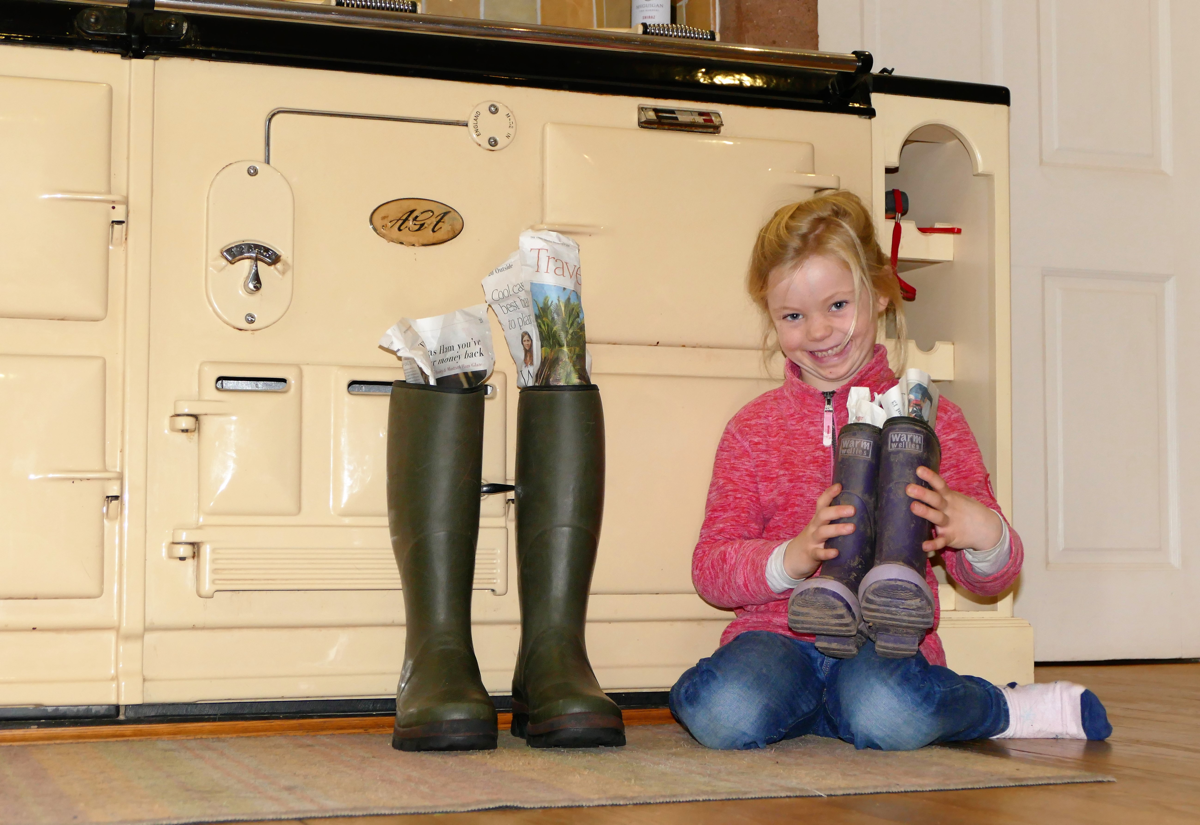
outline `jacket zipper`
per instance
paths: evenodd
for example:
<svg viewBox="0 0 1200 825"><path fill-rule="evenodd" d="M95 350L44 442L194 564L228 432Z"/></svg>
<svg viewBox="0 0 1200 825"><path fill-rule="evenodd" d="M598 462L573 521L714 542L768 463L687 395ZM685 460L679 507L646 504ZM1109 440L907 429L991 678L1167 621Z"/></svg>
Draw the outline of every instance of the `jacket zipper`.
<svg viewBox="0 0 1200 825"><path fill-rule="evenodd" d="M834 420L834 411L833 402L835 391L825 391L823 393L825 404L823 414L823 446L831 447L833 442Z"/></svg>

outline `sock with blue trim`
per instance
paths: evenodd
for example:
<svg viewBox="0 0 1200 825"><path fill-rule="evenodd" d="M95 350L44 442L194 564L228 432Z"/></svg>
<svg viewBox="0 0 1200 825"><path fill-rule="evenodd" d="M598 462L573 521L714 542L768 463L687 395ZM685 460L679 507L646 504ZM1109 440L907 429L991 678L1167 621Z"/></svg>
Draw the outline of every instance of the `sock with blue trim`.
<svg viewBox="0 0 1200 825"><path fill-rule="evenodd" d="M1005 731L992 737L996 739L1038 739L1045 738L1103 740L1111 736L1112 728L1102 704L1094 693L1080 685L1063 681L1019 686L1014 683L1000 689L1008 705L1009 724Z"/></svg>

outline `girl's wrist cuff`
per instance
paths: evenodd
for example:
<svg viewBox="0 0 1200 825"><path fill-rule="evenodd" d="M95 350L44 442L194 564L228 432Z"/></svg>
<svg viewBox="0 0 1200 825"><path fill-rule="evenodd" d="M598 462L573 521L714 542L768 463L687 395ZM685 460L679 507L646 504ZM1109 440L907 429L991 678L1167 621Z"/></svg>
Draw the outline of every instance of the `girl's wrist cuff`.
<svg viewBox="0 0 1200 825"><path fill-rule="evenodd" d="M1001 537L997 544L989 550L979 551L972 549L963 550L966 561L977 576L986 577L996 574L1006 566L1011 554L1011 538L1007 524L1003 518L997 513L1001 523Z"/></svg>
<svg viewBox="0 0 1200 825"><path fill-rule="evenodd" d="M785 541L776 548L767 559L765 574L768 585L774 593L780 594L790 591L800 584L804 579L794 579L787 574L784 565L784 557L789 541Z"/></svg>

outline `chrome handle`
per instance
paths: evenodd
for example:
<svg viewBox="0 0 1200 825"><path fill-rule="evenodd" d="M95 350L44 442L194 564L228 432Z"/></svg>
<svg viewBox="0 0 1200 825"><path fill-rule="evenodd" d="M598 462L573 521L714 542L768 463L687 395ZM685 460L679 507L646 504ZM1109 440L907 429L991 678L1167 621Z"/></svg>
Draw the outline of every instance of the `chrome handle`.
<svg viewBox="0 0 1200 825"><path fill-rule="evenodd" d="M121 472L104 470L102 471L67 471L33 474L29 475L29 480L64 480L68 481L87 480L121 480Z"/></svg>
<svg viewBox="0 0 1200 825"><path fill-rule="evenodd" d="M32 481L66 481L70 482L83 481L100 481L107 482L104 487L106 496L105 512L107 517L110 511L107 499L119 498L122 476L121 471L95 470L93 471L58 471L30 474L27 478Z"/></svg>

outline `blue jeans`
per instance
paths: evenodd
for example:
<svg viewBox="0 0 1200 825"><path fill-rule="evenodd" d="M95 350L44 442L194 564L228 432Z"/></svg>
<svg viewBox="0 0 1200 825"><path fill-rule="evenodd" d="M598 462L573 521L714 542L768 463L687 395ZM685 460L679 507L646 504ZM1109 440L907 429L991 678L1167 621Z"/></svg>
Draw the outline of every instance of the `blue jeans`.
<svg viewBox="0 0 1200 825"><path fill-rule="evenodd" d="M1002 732L1009 725L1007 703L999 689L981 678L959 675L945 667L930 665L921 654L905 659L881 658L870 641L851 659L833 659L819 652L812 643L767 631L751 631L740 635L683 674L670 692L670 710L700 743L716 749L748 749L807 734L839 738L861 748L908 751L931 743L986 738Z"/></svg>

